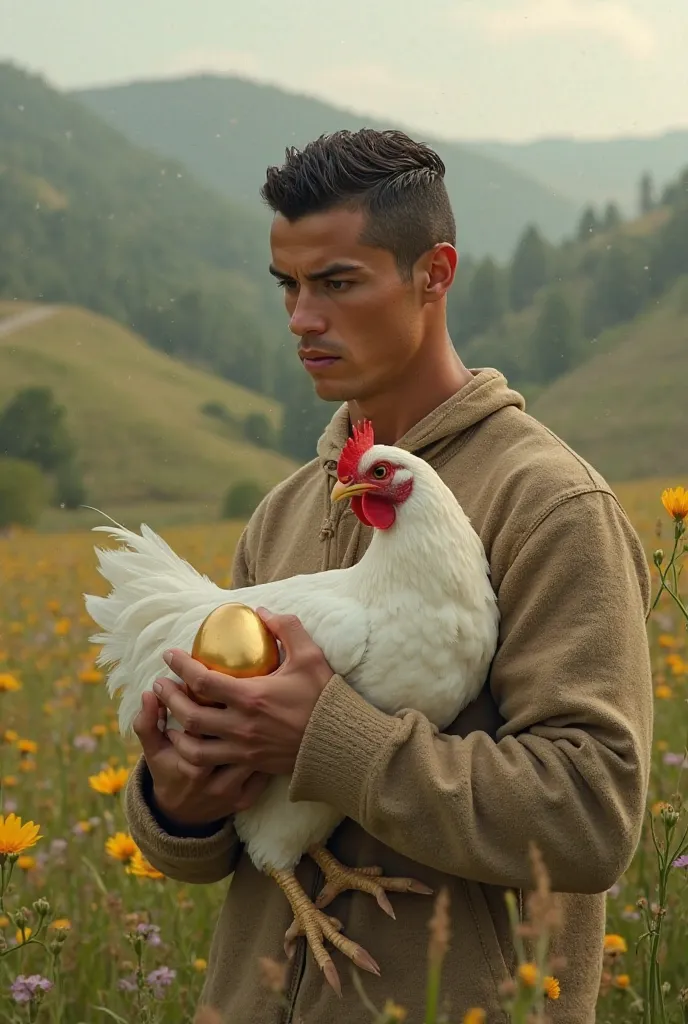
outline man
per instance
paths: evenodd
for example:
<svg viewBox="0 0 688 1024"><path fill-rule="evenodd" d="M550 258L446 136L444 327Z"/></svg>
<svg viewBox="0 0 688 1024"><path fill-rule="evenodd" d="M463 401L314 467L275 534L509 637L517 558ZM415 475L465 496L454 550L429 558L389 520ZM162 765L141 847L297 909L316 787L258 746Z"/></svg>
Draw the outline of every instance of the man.
<svg viewBox="0 0 688 1024"><path fill-rule="evenodd" d="M484 542L501 613L500 641L483 693L441 737L416 713L390 717L367 705L330 667L297 621L267 616L267 622L286 647L290 667L287 676L255 680L255 699L227 700L225 742L157 731L157 718L168 706L182 723L195 706L169 682L145 698L135 728L144 751L128 786L126 808L132 834L149 860L173 879L207 884L235 873L213 940L203 998L233 1024L344 1024L365 1014L351 981L348 963L333 951L345 992L339 1001L301 940L287 975L284 1007L260 986L259 957L283 960L283 937L292 915L280 888L254 868L233 833L232 813L253 803L270 775L293 773L290 799L327 801L347 818L328 844L336 857L349 866L379 865L387 876L409 876L450 893L453 939L442 977L454 1021L473 1005L485 1008L488 1022L504 1021L498 988L514 967L514 954L504 898L506 888L522 893L532 885L529 841L537 843L563 905L564 927L555 950L568 961L560 973L561 999L550 1007L554 1022L592 1023L600 974L606 891L627 868L639 838L648 782L652 717L651 676L645 626L650 578L641 544L613 494L599 474L526 412L524 401L495 369L466 369L453 347L446 325L446 297L456 272L455 226L438 155L399 132L363 131L319 139L268 172L263 194L273 211L270 271L282 289L297 350L320 398L340 404L311 461L267 496L245 529L234 560L233 584L243 586L354 564L366 551L371 531L330 500L337 460L352 423L369 417L379 443L397 443L430 461L454 492ZM408 1009L410 1021L422 1021L430 899L413 893L393 896L396 921L384 915L370 895L346 892L327 909L380 964L383 976L364 975L367 994L380 1007L389 996ZM186 655L175 652L171 664L194 692L201 693L210 676ZM296 871L307 893L315 898L323 879L307 856ZM228 684L212 673L216 693Z"/></svg>

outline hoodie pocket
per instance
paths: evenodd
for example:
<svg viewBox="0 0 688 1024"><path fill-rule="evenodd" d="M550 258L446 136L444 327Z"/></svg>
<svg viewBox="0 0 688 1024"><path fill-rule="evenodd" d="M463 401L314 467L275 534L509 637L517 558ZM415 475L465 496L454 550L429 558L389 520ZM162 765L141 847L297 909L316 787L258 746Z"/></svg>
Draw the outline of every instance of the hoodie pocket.
<svg viewBox="0 0 688 1024"><path fill-rule="evenodd" d="M504 897L507 890L497 886L486 886L477 882L464 880L465 895L481 945L484 958L498 995L501 983L512 976L515 969L516 959L507 909Z"/></svg>

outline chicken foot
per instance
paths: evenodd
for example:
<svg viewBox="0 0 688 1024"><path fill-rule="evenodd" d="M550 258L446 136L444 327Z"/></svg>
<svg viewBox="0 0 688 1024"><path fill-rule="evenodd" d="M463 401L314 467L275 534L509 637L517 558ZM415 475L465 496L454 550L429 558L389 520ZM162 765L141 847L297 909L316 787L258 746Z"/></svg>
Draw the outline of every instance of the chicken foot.
<svg viewBox="0 0 688 1024"><path fill-rule="evenodd" d="M315 902L315 906L321 910L328 906L342 891L353 890L369 893L374 896L378 904L391 918L396 919L391 903L386 895L387 891L394 892L405 892L432 895L433 890L415 879L403 877L385 877L380 867L349 868L343 865L322 845L315 845L308 850L308 854L320 867L325 877L326 883Z"/></svg>
<svg viewBox="0 0 688 1024"><path fill-rule="evenodd" d="M285 935L284 949L288 959L292 959L295 951L295 940L298 935L304 935L318 965L323 972L327 981L338 995L342 995L341 985L336 967L324 944L325 938L360 968L376 975L380 974L379 967L367 951L357 943L341 934L342 925L340 921L323 913L321 909L316 907L306 894L292 871L284 870L273 870L267 873L276 881L288 899L294 914L294 922Z"/></svg>

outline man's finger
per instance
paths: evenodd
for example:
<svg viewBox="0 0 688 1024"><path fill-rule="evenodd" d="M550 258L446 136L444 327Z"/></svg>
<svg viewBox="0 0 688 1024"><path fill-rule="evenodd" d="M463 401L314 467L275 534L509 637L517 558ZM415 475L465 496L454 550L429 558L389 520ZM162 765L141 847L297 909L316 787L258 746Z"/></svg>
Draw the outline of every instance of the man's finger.
<svg viewBox="0 0 688 1024"><path fill-rule="evenodd" d="M224 707L240 699L245 689L245 681L237 679L224 673L210 670L186 653L176 648L164 653L164 659L171 668L183 681L187 689L200 701L205 705L218 704Z"/></svg>
<svg viewBox="0 0 688 1024"><path fill-rule="evenodd" d="M205 778L209 778L212 773L213 768L202 767L191 764L182 757L177 757L175 766L178 773L193 781L200 781Z"/></svg>
<svg viewBox="0 0 688 1024"><path fill-rule="evenodd" d="M215 767L225 766L231 763L234 744L227 740L207 738L200 738L174 730L170 730L169 737L179 755L192 765L211 769Z"/></svg>
<svg viewBox="0 0 688 1024"><path fill-rule="evenodd" d="M294 615L275 615L262 607L257 607L257 612L269 631L280 641L284 648L287 657L292 657L297 654L298 650L305 646L312 647L313 642L310 636L306 631L298 617Z"/></svg>
<svg viewBox="0 0 688 1024"><path fill-rule="evenodd" d="M183 691L179 685L169 678L161 677L153 683L153 688L159 699L169 710L177 721L189 732L213 736L222 735L223 725L226 725L226 711L197 704Z"/></svg>
<svg viewBox="0 0 688 1024"><path fill-rule="evenodd" d="M132 727L141 745L144 754L148 762L163 750L169 746L169 742L158 726L159 714L159 703L155 694L146 690L142 695L141 708L133 722Z"/></svg>

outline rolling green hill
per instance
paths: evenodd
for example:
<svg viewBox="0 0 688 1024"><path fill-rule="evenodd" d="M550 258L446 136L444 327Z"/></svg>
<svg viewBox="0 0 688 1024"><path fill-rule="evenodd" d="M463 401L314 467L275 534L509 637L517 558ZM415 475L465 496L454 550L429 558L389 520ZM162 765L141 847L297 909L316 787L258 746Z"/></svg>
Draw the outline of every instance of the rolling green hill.
<svg viewBox="0 0 688 1024"><path fill-rule="evenodd" d="M344 129L396 127L377 119L355 114L308 97L231 76L204 75L177 80L137 83L73 92L74 96L138 144L155 148L158 152L184 162L194 174L221 193L251 209L260 210L258 194L268 165L282 162L286 146L303 144L323 133ZM498 160L428 135L424 140L435 147L447 164L446 182L456 210L461 251L477 256L489 253L501 259L509 254L526 223L536 222L546 236L557 241L574 227L578 203Z"/></svg>
<svg viewBox="0 0 688 1024"><path fill-rule="evenodd" d="M612 482L670 474L688 475L688 398L688 276L683 276L655 307L600 337L601 352L556 381L529 404L527 411L544 423L589 461Z"/></svg>
<svg viewBox="0 0 688 1024"><path fill-rule="evenodd" d="M296 465L279 454L256 447L231 433L200 409L206 402L222 403L239 421L251 413L262 413L277 427L282 414L279 405L240 387L190 367L148 347L142 339L109 319L76 307L61 307L40 322L0 335L0 406L19 388L40 384L52 388L57 400L67 408L69 427L76 441L90 503L113 515L119 507L152 503L206 507L206 516L217 517L220 498L233 482L251 478L267 489L290 473ZM15 304L0 304L0 316L17 312Z"/></svg>
<svg viewBox="0 0 688 1024"><path fill-rule="evenodd" d="M279 300L265 270L269 259L268 237L260 217L233 205L197 182L185 167L138 147L80 103L49 87L42 78L0 62L0 297L84 305L133 327L155 345L257 390L270 391L267 351L275 349L274 337L283 329ZM248 346L255 358L244 358Z"/></svg>

